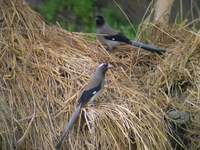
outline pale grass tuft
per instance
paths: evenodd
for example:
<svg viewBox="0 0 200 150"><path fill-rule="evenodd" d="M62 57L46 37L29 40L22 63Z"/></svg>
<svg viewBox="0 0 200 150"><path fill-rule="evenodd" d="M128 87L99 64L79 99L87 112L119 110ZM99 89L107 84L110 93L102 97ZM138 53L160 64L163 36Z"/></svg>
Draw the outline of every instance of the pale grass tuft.
<svg viewBox="0 0 200 150"><path fill-rule="evenodd" d="M97 101L96 108L89 105L84 108L81 116L66 139L63 145L63 149L98 149L105 150L112 149L123 150L127 149L150 150L167 150L172 149L168 134L168 126L165 120L167 110L172 108L184 111L189 112L191 117L188 125L186 137L191 141L189 144L190 149L196 149L200 146L198 141L200 133L200 43L199 37L186 29L181 27L161 28L155 26L153 27L156 32L152 32L152 42L157 45L168 49L168 51L164 56L160 56L127 46L122 46L109 55L100 45L87 39L88 35L81 33L72 33L55 26L47 26L41 17L20 0L15 1L9 0L2 0L0 8L1 14L0 31L0 65L0 141L1 149L54 149L55 145L58 141L66 123L74 110L81 90L87 82L91 74L97 65L103 62L110 62L115 66L107 75L107 84L104 93ZM150 26L145 30L151 30Z"/></svg>

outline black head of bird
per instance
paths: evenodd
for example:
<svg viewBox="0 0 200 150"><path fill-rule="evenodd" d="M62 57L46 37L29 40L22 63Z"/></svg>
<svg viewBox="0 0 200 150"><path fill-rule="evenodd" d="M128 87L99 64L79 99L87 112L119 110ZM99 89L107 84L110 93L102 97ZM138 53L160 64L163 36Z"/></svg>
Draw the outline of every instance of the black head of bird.
<svg viewBox="0 0 200 150"><path fill-rule="evenodd" d="M103 63L99 65L96 70L96 73L99 74L105 75L105 73L106 73L108 69L114 67L110 64L106 63Z"/></svg>
<svg viewBox="0 0 200 150"><path fill-rule="evenodd" d="M96 15L96 26L99 27L105 24L105 20L103 16L98 15L97 17Z"/></svg>

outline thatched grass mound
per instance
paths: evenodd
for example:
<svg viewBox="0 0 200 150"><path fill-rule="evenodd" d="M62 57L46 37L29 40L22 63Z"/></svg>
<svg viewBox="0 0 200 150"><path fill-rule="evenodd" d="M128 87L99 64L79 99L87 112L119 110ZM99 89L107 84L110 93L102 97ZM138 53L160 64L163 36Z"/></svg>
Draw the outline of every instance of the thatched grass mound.
<svg viewBox="0 0 200 150"><path fill-rule="evenodd" d="M0 19L0 115L0 149L42 149L46 150L53 149L59 139L65 124L68 120L74 109L81 90L87 82L91 74L99 63L104 62L110 62L116 67L107 73L107 85L103 95L98 99L96 108L90 105L84 108L82 112L82 117L78 121L63 145L63 149L96 149L103 150L112 149L124 150L128 149L147 150L166 150L173 149L173 135L170 131L171 127L169 119L165 113L172 109L186 112L190 115L190 119L184 126L184 139L185 143L177 142L187 149L195 150L200 147L200 44L200 40L199 35L192 32L183 27L172 27L154 31L152 34L152 42L159 46L165 47L169 50L164 56L160 56L127 46L123 46L111 54L108 54L97 42L92 42L87 35L79 33L71 33L64 30L59 27L46 25L41 17L20 0L16 1L8 0L2 0L0 7L1 14Z"/></svg>

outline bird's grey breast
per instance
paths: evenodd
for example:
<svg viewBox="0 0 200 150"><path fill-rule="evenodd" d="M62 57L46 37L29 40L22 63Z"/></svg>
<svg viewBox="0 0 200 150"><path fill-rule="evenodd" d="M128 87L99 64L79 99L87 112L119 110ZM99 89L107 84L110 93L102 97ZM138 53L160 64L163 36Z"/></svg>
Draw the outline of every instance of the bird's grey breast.
<svg viewBox="0 0 200 150"><path fill-rule="evenodd" d="M111 51L113 47L116 47L121 44L117 41L111 40L109 40L105 39L105 36L112 35L114 35L118 33L119 32L117 32L111 28L108 24L104 24L103 26L99 27L98 26L96 31L97 35L97 39L103 44L106 44L109 48Z"/></svg>
<svg viewBox="0 0 200 150"><path fill-rule="evenodd" d="M103 26L99 27L97 27L96 32L99 34L110 35L114 35L118 33L119 32L117 32L111 28L108 24L104 24Z"/></svg>

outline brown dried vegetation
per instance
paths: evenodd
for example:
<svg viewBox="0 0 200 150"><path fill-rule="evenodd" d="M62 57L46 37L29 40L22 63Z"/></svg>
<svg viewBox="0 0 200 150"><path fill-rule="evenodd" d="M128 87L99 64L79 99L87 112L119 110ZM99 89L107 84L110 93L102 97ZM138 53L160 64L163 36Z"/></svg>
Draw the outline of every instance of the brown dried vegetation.
<svg viewBox="0 0 200 150"><path fill-rule="evenodd" d="M134 149L167 150L172 149L169 139L167 124L164 119L167 110L171 108L189 112L190 116L190 120L187 126L187 132L186 136L189 141L189 149L196 149L200 147L199 139L200 135L200 41L199 35L190 31L183 27L177 27L165 28L161 31L157 30L152 36L154 38L153 42L168 49L168 52L163 56L159 56L155 54L151 54L145 51L125 46L120 47L110 55L100 46L96 43L89 40L87 34L77 33L71 33L64 30L59 27L46 25L41 17L20 0L2 0L0 7L1 14L0 19L0 113L0 141L1 149L53 149L59 138L66 122L69 118L74 109L81 90L87 82L91 74L97 65L102 62L110 62L115 66L107 75L107 85L103 94L97 101L97 107L95 108L89 105L83 109L82 114L84 119L78 121L63 145L67 149L93 149L95 148L104 150L111 149ZM89 121L93 128L90 128Z"/></svg>

